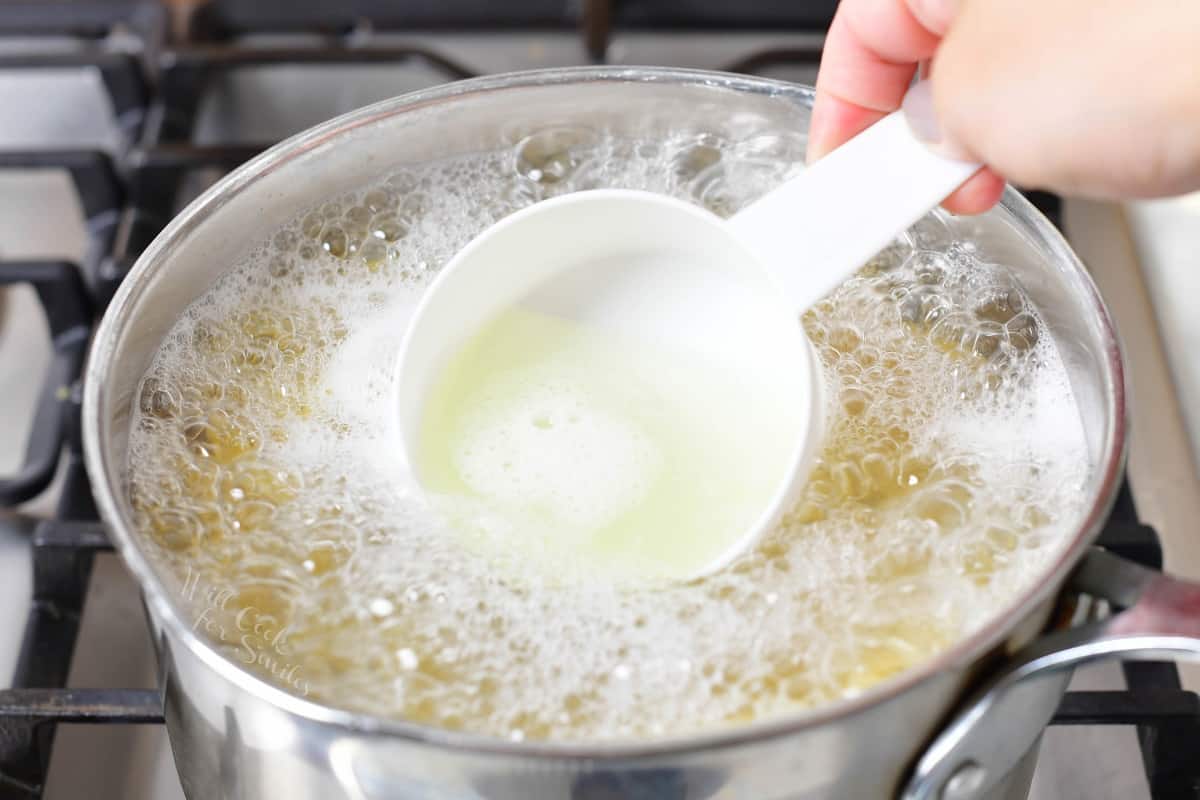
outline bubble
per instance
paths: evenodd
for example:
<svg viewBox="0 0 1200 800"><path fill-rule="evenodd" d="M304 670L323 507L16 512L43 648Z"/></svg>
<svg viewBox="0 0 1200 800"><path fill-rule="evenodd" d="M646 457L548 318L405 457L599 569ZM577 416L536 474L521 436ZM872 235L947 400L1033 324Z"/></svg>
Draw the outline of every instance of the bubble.
<svg viewBox="0 0 1200 800"><path fill-rule="evenodd" d="M139 409L143 415L165 418L177 416L179 412L180 401L177 395L161 380L154 378L147 378L143 381L139 396Z"/></svg>
<svg viewBox="0 0 1200 800"><path fill-rule="evenodd" d="M270 502L252 500L238 503L232 515L231 525L236 530L243 533L251 533L262 529L270 525L276 513L276 507Z"/></svg>
<svg viewBox="0 0 1200 800"><path fill-rule="evenodd" d="M379 214L386 211L390 211L395 209L397 205L398 199L395 193L389 189L384 188L382 189L374 189L366 193L363 198L363 205L370 214Z"/></svg>
<svg viewBox="0 0 1200 800"><path fill-rule="evenodd" d="M352 226L365 228L371 220L373 212L363 205L356 205L351 207L345 212L344 216L347 222L348 226Z"/></svg>
<svg viewBox="0 0 1200 800"><path fill-rule="evenodd" d="M289 252L295 249L299 242L295 233L289 229L285 229L276 234L272 241L276 250L285 253Z"/></svg>
<svg viewBox="0 0 1200 800"><path fill-rule="evenodd" d="M301 223L301 230L304 236L314 240L319 238L325 225L325 219L319 214L314 212L304 217Z"/></svg>
<svg viewBox="0 0 1200 800"><path fill-rule="evenodd" d="M853 325L837 325L829 330L827 342L840 354L849 354L854 352L862 342L862 336Z"/></svg>
<svg viewBox="0 0 1200 800"><path fill-rule="evenodd" d="M504 202L505 210L518 210L539 201L543 198L542 186L533 180L518 180L502 188L500 196Z"/></svg>
<svg viewBox="0 0 1200 800"><path fill-rule="evenodd" d="M379 269L388 258L388 249L384 243L376 239L368 239L361 247L359 253L365 264L373 271Z"/></svg>
<svg viewBox="0 0 1200 800"><path fill-rule="evenodd" d="M416 174L404 170L400 170L390 175L386 178L384 186L380 191L389 192L394 194L403 195L414 191L420 183L420 179Z"/></svg>
<svg viewBox="0 0 1200 800"><path fill-rule="evenodd" d="M1014 316L1005 323L1004 327L1009 343L1019 351L1028 351L1037 344L1039 337L1038 320L1031 314L1022 312Z"/></svg>
<svg viewBox="0 0 1200 800"><path fill-rule="evenodd" d="M536 183L545 185L556 184L571 177L596 142L596 135L588 129L575 127L558 127L538 131L521 140L516 147L515 170L517 174Z"/></svg>
<svg viewBox="0 0 1200 800"><path fill-rule="evenodd" d="M971 335L970 350L972 354L982 358L990 358L998 353L1006 337L1005 327L989 320L985 320L976 325Z"/></svg>
<svg viewBox="0 0 1200 800"><path fill-rule="evenodd" d="M1002 324L1006 323L1023 310L1024 302L1019 291L1015 288L1008 288L988 289L981 293L981 298L974 304L974 313L979 319Z"/></svg>
<svg viewBox="0 0 1200 800"><path fill-rule="evenodd" d="M409 226L395 216L387 215L377 217L370 222L369 230L371 237L383 242L390 243L395 242L407 235Z"/></svg>
<svg viewBox="0 0 1200 800"><path fill-rule="evenodd" d="M333 226L325 229L322 234L320 243L323 250L336 258L344 258L351 253L351 245L347 233L340 227Z"/></svg>
<svg viewBox="0 0 1200 800"><path fill-rule="evenodd" d="M900 303L900 315L903 320L913 324L927 327L934 324L951 308L951 304L944 295L935 288L927 286L920 286L907 291Z"/></svg>
<svg viewBox="0 0 1200 800"><path fill-rule="evenodd" d="M271 259L268 265L268 270L271 277L277 279L286 277L292 269L292 263L287 257L277 256Z"/></svg>

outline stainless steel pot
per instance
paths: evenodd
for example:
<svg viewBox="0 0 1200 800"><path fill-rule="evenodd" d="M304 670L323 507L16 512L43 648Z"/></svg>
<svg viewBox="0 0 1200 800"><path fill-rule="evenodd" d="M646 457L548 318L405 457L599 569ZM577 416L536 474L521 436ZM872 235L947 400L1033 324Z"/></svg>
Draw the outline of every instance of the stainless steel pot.
<svg viewBox="0 0 1200 800"><path fill-rule="evenodd" d="M1125 434L1125 393L1120 352L1111 320L1085 270L1055 230L1020 195L1008 190L999 209L961 223L986 257L1012 265L1041 311L1067 365L1095 467L1087 491L1090 501L1069 544L1037 584L987 627L932 661L850 701L729 731L661 742L600 745L517 743L441 730L327 708L274 688L220 655L194 633L135 537L126 493L126 444L136 388L159 343L184 308L263 235L320 198L349 190L395 165L502 146L530 130L568 121L639 133L716 130L735 137L751 131L805 132L813 94L805 87L729 75L660 69L577 69L504 76L453 84L372 105L300 134L238 169L192 204L148 248L118 291L97 333L86 374L84 424L87 465L101 513L126 562L142 586L159 652L168 728L188 798L406 798L526 800L533 798L752 798L998 797L1018 795L1032 763L1029 755L1065 686L1070 664L1118 652L1128 655L1200 653L1200 625L1186 613L1200 610L1200 590L1090 550L1120 480ZM1104 621L1038 638L1051 611L1071 588L1096 594L1131 609Z"/></svg>

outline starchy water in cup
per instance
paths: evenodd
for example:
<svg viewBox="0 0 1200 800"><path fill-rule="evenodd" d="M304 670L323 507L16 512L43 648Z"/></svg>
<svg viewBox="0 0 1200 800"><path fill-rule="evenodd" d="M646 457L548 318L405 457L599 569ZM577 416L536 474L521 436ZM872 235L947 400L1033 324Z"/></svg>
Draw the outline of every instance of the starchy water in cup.
<svg viewBox="0 0 1200 800"><path fill-rule="evenodd" d="M777 387L771 377L743 363L703 356L663 342L648 342L631 333L519 307L502 313L468 340L441 371L423 405L415 466L422 486L446 500L441 504L465 542L492 552L493 557L569 581L579 572L601 571L612 581L641 584L691 578L720 562L765 513L763 498L776 494L788 472L794 443L778 433L798 415L771 392Z"/></svg>
<svg viewBox="0 0 1200 800"><path fill-rule="evenodd" d="M579 421L570 446L590 450L589 437L620 442L595 469L608 481L591 493L554 492L555 462L533 463L521 482L502 475L487 447L515 447L530 430L506 434L502 417L525 402L518 391L494 407L500 421L463 429L458 473L482 491L431 495L418 488L400 448L391 383L400 334L431 276L472 236L503 216L547 196L598 186L652 189L731 214L801 167L802 140L768 131L731 140L714 133L641 141L591 129L560 127L531 133L513 148L405 168L356 193L325 200L264 240L187 310L164 341L138 390L127 467L136 527L199 631L234 660L288 690L337 707L514 739L605 740L683 735L776 716L855 696L929 659L979 628L1037 580L1079 522L1091 467L1065 368L1042 319L1006 265L987 262L940 211L923 220L800 321L818 352L830 396L824 444L799 502L757 547L714 576L686 583L614 581L603 569L564 575L506 551L487 531L514 530L498 503L527 491L552 497L537 534L588 528L659 475L653 429L629 430L598 413ZM554 389L543 422L570 425L575 408L569 389ZM749 421L735 409L714 437ZM702 509L711 498L697 498L678 514Z"/></svg>

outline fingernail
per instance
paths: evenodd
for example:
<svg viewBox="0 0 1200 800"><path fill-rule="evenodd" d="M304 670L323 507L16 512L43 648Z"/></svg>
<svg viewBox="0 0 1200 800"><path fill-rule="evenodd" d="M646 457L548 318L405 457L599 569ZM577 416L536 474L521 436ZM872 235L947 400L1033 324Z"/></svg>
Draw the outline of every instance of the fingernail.
<svg viewBox="0 0 1200 800"><path fill-rule="evenodd" d="M932 80L923 80L918 82L908 90L902 102L902 109L913 135L936 152L948 158L966 161L974 161L964 149L945 138L935 111L932 89Z"/></svg>
<svg viewBox="0 0 1200 800"><path fill-rule="evenodd" d="M814 107L810 122L807 138L805 160L807 164L811 164L825 154L826 149L823 145L825 138L823 129L828 126L824 123L824 118L819 107L820 100Z"/></svg>
<svg viewBox="0 0 1200 800"><path fill-rule="evenodd" d="M805 163L810 165L821 158L826 152L826 148L820 145L819 141L813 138L810 132L809 140L807 144L805 158Z"/></svg>
<svg viewBox="0 0 1200 800"><path fill-rule="evenodd" d="M934 107L931 81L925 80L917 83L909 89L902 101L902 108L910 128L915 136L928 145L935 146L941 143L942 135Z"/></svg>
<svg viewBox="0 0 1200 800"><path fill-rule="evenodd" d="M944 36L957 14L961 0L909 0L909 7L922 25L938 36Z"/></svg>

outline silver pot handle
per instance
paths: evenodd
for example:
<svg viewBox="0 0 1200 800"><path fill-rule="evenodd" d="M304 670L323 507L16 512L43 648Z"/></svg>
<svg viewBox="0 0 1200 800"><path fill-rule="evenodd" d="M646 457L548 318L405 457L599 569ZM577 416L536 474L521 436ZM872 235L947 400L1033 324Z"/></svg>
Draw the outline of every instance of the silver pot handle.
<svg viewBox="0 0 1200 800"><path fill-rule="evenodd" d="M1036 688L1041 681L1061 680L1061 669L1117 655L1130 660L1188 659L1200 661L1200 584L1176 579L1098 549L1091 550L1068 581L1068 589L1103 599L1126 610L1102 620L1046 635L1019 652L977 691L928 746L900 795L903 800L968 800L979 797L997 780L1008 773L1052 718L1055 709L1045 707L1044 694Z"/></svg>

